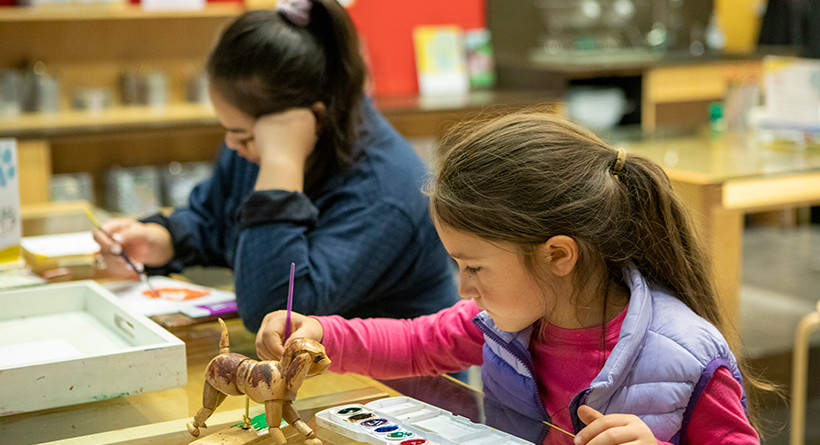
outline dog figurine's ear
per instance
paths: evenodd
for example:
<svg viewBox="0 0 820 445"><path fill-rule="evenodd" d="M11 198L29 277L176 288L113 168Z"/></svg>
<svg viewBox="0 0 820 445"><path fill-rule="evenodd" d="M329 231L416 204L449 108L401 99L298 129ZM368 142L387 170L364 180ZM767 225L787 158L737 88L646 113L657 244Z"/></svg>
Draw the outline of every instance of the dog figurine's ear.
<svg viewBox="0 0 820 445"><path fill-rule="evenodd" d="M295 357L307 354L310 358L311 362L306 377L310 377L321 374L327 369L331 362L326 353L323 345L315 340L308 338L297 338L291 340L286 348L281 361L282 365L290 368L290 363Z"/></svg>
<svg viewBox="0 0 820 445"><path fill-rule="evenodd" d="M285 383L288 390L295 392L302 384L305 378L311 377L323 373L330 364L330 360L327 356L324 347L319 343L314 340L306 338L298 338L291 341L286 349L280 364L286 366L283 370L285 377Z"/></svg>

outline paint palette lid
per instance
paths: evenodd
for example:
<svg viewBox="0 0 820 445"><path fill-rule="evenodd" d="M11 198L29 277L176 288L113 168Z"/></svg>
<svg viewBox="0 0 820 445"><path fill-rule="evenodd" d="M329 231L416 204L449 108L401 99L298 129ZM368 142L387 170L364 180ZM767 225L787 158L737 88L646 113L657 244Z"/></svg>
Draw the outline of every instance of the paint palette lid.
<svg viewBox="0 0 820 445"><path fill-rule="evenodd" d="M319 425L358 441L378 445L523 445L532 443L482 424L477 424L464 417L454 415L448 411L409 397L392 397L371 402L365 405L354 404L335 407L316 413L316 420Z"/></svg>
<svg viewBox="0 0 820 445"><path fill-rule="evenodd" d="M427 439L442 445L521 445L532 443L486 425L474 423L465 417L455 415L445 410L409 397L391 397L368 403L365 406L389 419L393 419L408 429Z"/></svg>

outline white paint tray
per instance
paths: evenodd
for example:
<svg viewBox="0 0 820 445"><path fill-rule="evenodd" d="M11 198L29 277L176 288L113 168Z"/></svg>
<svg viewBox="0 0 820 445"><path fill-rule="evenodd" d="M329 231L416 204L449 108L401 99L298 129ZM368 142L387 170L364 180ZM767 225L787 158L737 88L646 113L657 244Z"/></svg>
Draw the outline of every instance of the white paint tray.
<svg viewBox="0 0 820 445"><path fill-rule="evenodd" d="M81 281L0 292L0 383L0 416L70 405L183 386L188 382L184 343L146 317L121 304L113 294L93 281Z"/></svg>
<svg viewBox="0 0 820 445"><path fill-rule="evenodd" d="M358 441L376 445L470 445L532 445L532 443L482 424L477 424L464 417L454 415L442 409L409 397L391 397L360 405L356 404L339 406L324 410L316 414L316 420L318 425Z"/></svg>

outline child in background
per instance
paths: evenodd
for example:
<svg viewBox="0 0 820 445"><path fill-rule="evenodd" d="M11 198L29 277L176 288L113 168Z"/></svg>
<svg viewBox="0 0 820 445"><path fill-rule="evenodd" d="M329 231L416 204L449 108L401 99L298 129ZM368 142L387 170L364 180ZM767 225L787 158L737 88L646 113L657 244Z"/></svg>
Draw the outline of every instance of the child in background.
<svg viewBox="0 0 820 445"><path fill-rule="evenodd" d="M429 216L428 201L420 190L428 174L426 165L362 94L366 71L351 18L337 0L280 0L274 10L249 11L236 19L223 33L208 59L209 90L216 116L226 131L225 145L218 158L212 178L199 184L190 195L189 205L168 216L158 214L139 221L120 219L110 221L102 227L121 241L115 243L99 232L94 233L111 273L116 276L134 277L118 253L124 251L150 274L167 274L194 265L229 267L234 271L238 312L249 329L256 332L266 313L286 307L290 263L296 263L294 309L317 315L339 314L348 317L413 317L433 313L458 301L450 263Z"/></svg>
<svg viewBox="0 0 820 445"><path fill-rule="evenodd" d="M592 134L555 116L518 112L452 133L441 145L435 177L428 190L434 222L446 249L460 266L459 303L436 314L409 320L346 320L339 317L292 317L293 337L309 337L322 341L333 361L332 372L353 372L381 378L433 375L481 364L485 396L524 416L577 433L574 444L722 443L727 444L760 443L746 415L742 373L723 335L709 262L679 201L662 169L647 159L612 149ZM256 338L259 357L271 359L281 356L285 314L278 311L267 316ZM536 443L572 443L572 438L543 425L528 438Z"/></svg>

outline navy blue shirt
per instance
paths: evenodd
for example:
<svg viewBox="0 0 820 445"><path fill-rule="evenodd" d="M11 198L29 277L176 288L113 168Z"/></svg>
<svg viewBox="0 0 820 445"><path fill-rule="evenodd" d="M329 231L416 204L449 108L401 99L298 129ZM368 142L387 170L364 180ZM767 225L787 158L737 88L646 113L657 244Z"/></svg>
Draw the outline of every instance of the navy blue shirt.
<svg viewBox="0 0 820 445"><path fill-rule="evenodd" d="M347 318L366 317L410 318L435 312L455 303L458 299L447 254L440 241L429 216L428 199L420 191L429 174L427 168L410 146L367 101L362 101L362 125L355 146L356 160L350 168L331 176L312 196L281 190L254 191L259 166L238 156L234 151L223 147L216 163L213 177L201 183L191 192L189 207L177 209L170 217L155 215L142 221L162 224L171 232L176 258L163 267L146 269L151 274L166 274L193 265L230 267L234 272L238 311L248 329L257 331L266 313L286 307L291 262L296 264L294 285L293 310L303 314L318 315L337 314Z"/></svg>

